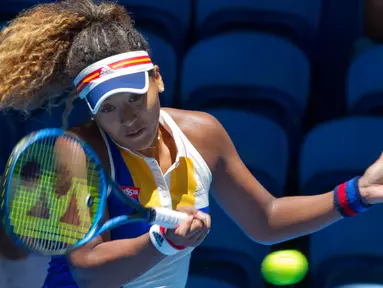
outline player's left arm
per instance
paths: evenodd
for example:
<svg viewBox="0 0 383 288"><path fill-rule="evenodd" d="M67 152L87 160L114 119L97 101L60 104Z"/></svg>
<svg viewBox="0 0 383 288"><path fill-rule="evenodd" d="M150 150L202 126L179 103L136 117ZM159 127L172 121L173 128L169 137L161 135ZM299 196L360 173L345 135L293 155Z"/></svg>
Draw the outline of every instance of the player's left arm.
<svg viewBox="0 0 383 288"><path fill-rule="evenodd" d="M283 241L316 231L340 219L341 215L335 208L332 192L314 196L303 196L276 198L260 184L243 163L236 150L229 136L221 124L211 116L206 116L210 127L209 131L212 131L213 145L217 154L217 163L213 175L213 195L221 206L248 235L256 241L265 244L271 244ZM244 131L244 133L257 133L253 131Z"/></svg>

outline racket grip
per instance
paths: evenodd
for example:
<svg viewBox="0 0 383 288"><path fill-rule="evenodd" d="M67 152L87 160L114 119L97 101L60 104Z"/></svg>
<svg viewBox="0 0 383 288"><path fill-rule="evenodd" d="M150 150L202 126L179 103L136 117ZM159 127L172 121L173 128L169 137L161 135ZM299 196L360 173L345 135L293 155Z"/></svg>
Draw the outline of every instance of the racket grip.
<svg viewBox="0 0 383 288"><path fill-rule="evenodd" d="M160 226L163 226L167 228L173 228L177 227L180 223L188 217L189 216L185 213L180 212L165 208L161 208L157 207L152 209L156 210L155 211L155 217L153 221L152 220L152 224L156 224Z"/></svg>

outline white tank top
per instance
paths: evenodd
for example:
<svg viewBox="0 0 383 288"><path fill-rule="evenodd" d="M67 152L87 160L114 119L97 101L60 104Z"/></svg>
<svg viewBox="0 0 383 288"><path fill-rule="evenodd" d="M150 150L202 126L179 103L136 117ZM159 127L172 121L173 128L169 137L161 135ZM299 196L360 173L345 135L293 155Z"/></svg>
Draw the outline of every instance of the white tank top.
<svg viewBox="0 0 383 288"><path fill-rule="evenodd" d="M116 145L133 178L135 189L140 192L138 199L142 205L150 207L166 207L172 209L182 206L192 206L205 212L208 212L209 202L209 192L212 176L210 169L200 154L187 138L167 112L161 110L160 115L160 124L173 136L177 149L177 155L175 163L163 174L156 160L152 158L143 157L132 152L125 148ZM167 257L159 263L135 280L123 286L123 288L181 288L185 287L187 281L189 269L189 265L192 248L188 248L181 251L177 255ZM111 163L112 178L115 179L116 163L114 163L110 144L107 140L105 134L101 131L108 149L110 163ZM109 206L109 210L114 208Z"/></svg>

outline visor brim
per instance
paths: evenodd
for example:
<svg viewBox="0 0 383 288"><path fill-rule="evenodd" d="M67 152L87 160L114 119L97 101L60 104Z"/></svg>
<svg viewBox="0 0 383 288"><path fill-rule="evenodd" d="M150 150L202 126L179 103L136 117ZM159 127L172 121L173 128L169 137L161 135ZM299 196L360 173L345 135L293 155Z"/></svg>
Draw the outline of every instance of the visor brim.
<svg viewBox="0 0 383 288"><path fill-rule="evenodd" d="M85 98L92 113L96 114L104 101L113 95L120 93L125 93L144 94L148 91L149 85L149 80L148 71L135 73L117 76L104 81L93 88Z"/></svg>

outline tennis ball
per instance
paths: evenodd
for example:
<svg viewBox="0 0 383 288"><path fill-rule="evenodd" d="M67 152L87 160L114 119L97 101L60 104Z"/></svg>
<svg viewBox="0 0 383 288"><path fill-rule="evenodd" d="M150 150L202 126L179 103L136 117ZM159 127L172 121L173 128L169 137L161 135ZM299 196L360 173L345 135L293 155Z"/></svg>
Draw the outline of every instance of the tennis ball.
<svg viewBox="0 0 383 288"><path fill-rule="evenodd" d="M308 271L308 262L305 256L300 252L296 250L282 250L271 253L265 257L262 263L261 271L265 280L269 283L277 286L290 285L295 284L299 282L304 278Z"/></svg>

